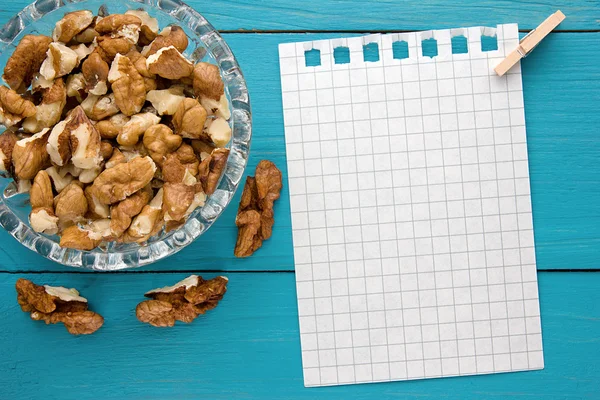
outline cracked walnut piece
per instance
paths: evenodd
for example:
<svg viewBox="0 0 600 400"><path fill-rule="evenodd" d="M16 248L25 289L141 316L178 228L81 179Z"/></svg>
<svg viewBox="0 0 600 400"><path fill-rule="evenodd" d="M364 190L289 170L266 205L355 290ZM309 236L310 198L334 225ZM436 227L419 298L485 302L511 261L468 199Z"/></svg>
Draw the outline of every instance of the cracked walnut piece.
<svg viewBox="0 0 600 400"><path fill-rule="evenodd" d="M95 191L98 200L105 204L112 204L122 200L143 188L152 180L156 171L156 165L150 157L136 157L125 163L119 164L111 168L104 170L94 181L92 185Z"/></svg>
<svg viewBox="0 0 600 400"><path fill-rule="evenodd" d="M77 53L69 47L57 42L53 42L49 46L46 59L43 62L40 68L40 74L46 79L50 81L56 78L64 76L70 73L79 63L79 58Z"/></svg>
<svg viewBox="0 0 600 400"><path fill-rule="evenodd" d="M140 27L142 24L142 20L135 15L127 14L112 14L103 18L96 22L95 29L100 35L111 35L111 37L121 37L127 40L133 44L137 43L139 38Z"/></svg>
<svg viewBox="0 0 600 400"><path fill-rule="evenodd" d="M82 188L79 183L80 182L75 181L66 186L54 199L54 206L55 214L58 218L58 223L59 229L62 229L83 221L84 217L88 210L88 205L86 197Z"/></svg>
<svg viewBox="0 0 600 400"><path fill-rule="evenodd" d="M111 208L110 221L110 226L111 234L119 238L129 227L133 218L139 214L143 208L152 198L153 193L149 186L128 197Z"/></svg>
<svg viewBox="0 0 600 400"><path fill-rule="evenodd" d="M224 84L220 76L218 67L215 65L203 62L199 62L194 68L193 73L193 82L194 94L198 97L202 96L210 98L218 102L224 93Z"/></svg>
<svg viewBox="0 0 600 400"><path fill-rule="evenodd" d="M261 247L263 240L268 239L271 235L274 222L274 214L273 209L274 201L280 197L280 192L282 188L282 177L281 173L272 162L265 160L261 160L256 168L255 177L247 177L246 183L243 191L236 219L236 224L238 227L238 236L234 253L236 257L248 257Z"/></svg>
<svg viewBox="0 0 600 400"><path fill-rule="evenodd" d="M50 37L39 35L26 35L21 40L13 53L6 63L3 78L8 85L14 90L20 93L24 92L32 82L34 75L38 73L43 62L46 57L46 53L52 40Z"/></svg>
<svg viewBox="0 0 600 400"><path fill-rule="evenodd" d="M142 50L142 55L148 57L154 54L164 47L174 46L180 53L184 52L188 45L188 40L187 36L181 27L177 26L169 26L164 29L160 33L151 43Z"/></svg>
<svg viewBox="0 0 600 400"><path fill-rule="evenodd" d="M50 177L46 171L42 170L37 173L30 190L30 201L32 209L29 218L30 224L33 230L37 232L41 232L49 234L56 234L58 231L58 225L59 219L54 212L54 199Z"/></svg>
<svg viewBox="0 0 600 400"><path fill-rule="evenodd" d="M111 93L106 95L100 96L89 94L84 101L80 104L86 114L91 120L98 121L116 114L119 113L119 109L116 103L115 94Z"/></svg>
<svg viewBox="0 0 600 400"><path fill-rule="evenodd" d="M145 296L152 299L141 302L136 308L136 317L142 322L158 327L172 327L178 321L188 323L192 322L195 318L209 310L215 308L226 292L228 280L226 277L221 276L208 280L196 275L192 275L172 286L156 289L146 293Z"/></svg>
<svg viewBox="0 0 600 400"><path fill-rule="evenodd" d="M138 44L144 46L149 44L155 39L158 34L158 30L159 28L157 19L150 16L147 12L140 9L141 10L129 10L124 13L127 15L133 15L139 18L143 22L140 28Z"/></svg>
<svg viewBox="0 0 600 400"><path fill-rule="evenodd" d="M230 150L225 148L218 148L213 150L207 158L203 159L199 166L199 179L205 194L210 195L214 192L224 169L229 155Z"/></svg>
<svg viewBox="0 0 600 400"><path fill-rule="evenodd" d="M13 90L0 85L0 124L10 127L16 124L25 118L35 115L37 110L34 104L30 101L23 98Z"/></svg>
<svg viewBox="0 0 600 400"><path fill-rule="evenodd" d="M160 231L164 225L164 214L162 209L163 203L163 189L160 188L152 200L148 204L144 206L141 212L136 216L135 216L123 238L124 242L143 242Z"/></svg>
<svg viewBox="0 0 600 400"><path fill-rule="evenodd" d="M137 70L129 58L117 53L112 63L108 76L108 80L114 93L117 106L123 114L130 116L139 113L143 106L146 99L146 87L143 78Z"/></svg>
<svg viewBox="0 0 600 400"><path fill-rule="evenodd" d="M179 183L183 182L187 172L189 174L193 177L197 176L199 163L191 146L184 143L174 152L167 155L162 168L163 178L164 182Z"/></svg>
<svg viewBox="0 0 600 400"><path fill-rule="evenodd" d="M15 145L18 140L17 136L12 130L7 130L0 135L0 171L9 171L12 166L12 153Z"/></svg>
<svg viewBox="0 0 600 400"><path fill-rule="evenodd" d="M77 106L70 113L65 120L54 126L48 140L47 151L53 163L59 166L66 165L70 160L73 166L85 170L99 169L103 159L100 153L100 136L94 126L88 118L81 106Z"/></svg>
<svg viewBox="0 0 600 400"><path fill-rule="evenodd" d="M161 118L149 112L144 112L132 116L122 127L117 137L117 142L123 146L133 146L137 144L141 135L152 126L158 124Z"/></svg>
<svg viewBox="0 0 600 400"><path fill-rule="evenodd" d="M95 95L103 95L107 93L108 89L107 83L109 72L109 67L108 65L97 52L94 52L83 62L81 70L86 84L85 88L88 93Z"/></svg>
<svg viewBox="0 0 600 400"><path fill-rule="evenodd" d="M194 69L194 65L188 60L173 46L164 47L155 53L149 56L146 61L147 70L151 73L167 79L174 80L189 77L192 73Z"/></svg>
<svg viewBox="0 0 600 400"><path fill-rule="evenodd" d="M54 287L46 285L37 285L26 279L21 278L16 281L17 300L21 308L25 312L29 312L33 320L42 320L49 324L63 323L68 332L73 335L88 334L94 333L103 325L104 319L101 315L88 310L88 302L86 298L81 297L76 289L69 289L62 287Z"/></svg>
<svg viewBox="0 0 600 400"><path fill-rule="evenodd" d="M50 158L46 150L46 146L50 132L46 128L40 132L32 136L17 141L12 152L12 162L15 176L21 180L26 180L33 179L40 170L49 166Z"/></svg>
<svg viewBox="0 0 600 400"><path fill-rule="evenodd" d="M45 128L49 128L55 125L60 119L64 108L66 104L67 96L66 89L62 78L56 78L50 87L41 89L43 93L42 98L42 102L37 106L35 115L29 117L24 120L22 126L25 131L31 133L36 133Z"/></svg>
<svg viewBox="0 0 600 400"><path fill-rule="evenodd" d="M176 133L184 138L195 139L199 139L203 137L203 129L207 116L207 112L201 104L195 99L189 98L185 98L179 105L172 119L173 126Z"/></svg>
<svg viewBox="0 0 600 400"><path fill-rule="evenodd" d="M59 21L57 23L53 32L53 40L58 42L69 43L73 38L92 24L94 17L91 11L87 10L79 10L81 11L76 11L65 14L63 18Z"/></svg>
<svg viewBox="0 0 600 400"><path fill-rule="evenodd" d="M157 165L162 166L167 155L177 150L182 143L182 137L173 133L173 131L167 126L163 124L158 124L149 127L145 132L143 138L143 143L149 154Z"/></svg>

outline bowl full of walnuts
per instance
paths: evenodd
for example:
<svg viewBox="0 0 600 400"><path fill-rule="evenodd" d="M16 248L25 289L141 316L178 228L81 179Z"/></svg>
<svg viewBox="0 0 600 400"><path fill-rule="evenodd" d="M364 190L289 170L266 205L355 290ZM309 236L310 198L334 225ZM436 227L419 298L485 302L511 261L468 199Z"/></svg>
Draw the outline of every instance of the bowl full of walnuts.
<svg viewBox="0 0 600 400"><path fill-rule="evenodd" d="M251 110L245 81L235 58L222 38L199 13L177 0L143 3L130 0L61 2L40 0L27 7L5 25L0 34L0 65L3 69L0 99L0 182L3 191L0 200L0 224L23 245L45 257L65 265L102 270L114 270L148 264L177 252L205 232L220 215L235 193L246 165L251 137Z"/></svg>

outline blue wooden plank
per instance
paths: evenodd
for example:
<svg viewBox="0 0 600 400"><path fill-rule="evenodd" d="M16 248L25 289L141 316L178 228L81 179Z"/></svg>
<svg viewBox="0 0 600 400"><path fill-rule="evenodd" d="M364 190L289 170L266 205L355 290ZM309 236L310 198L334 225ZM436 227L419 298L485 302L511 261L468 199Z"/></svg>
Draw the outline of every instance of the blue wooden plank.
<svg viewBox="0 0 600 400"><path fill-rule="evenodd" d="M380 30L425 30L435 28L448 28L518 22L522 29L533 29L542 21L559 8L567 15L567 19L557 28L561 30L599 29L598 19L600 12L600 5L597 1L567 0L559 3L511 0L498 1L488 0L475 2L467 0L456 0L450 3L443 0L429 0L414 2L387 0L380 0L372 4L359 0L312 0L300 2L291 2L287 0L269 0L257 2L250 2L242 0L215 0L208 2L197 0L188 0L187 3L204 15L219 30L282 30L289 31L326 30L330 31L347 30L375 31ZM19 0L4 3L0 11L0 19L6 20L27 5L29 1Z"/></svg>
<svg viewBox="0 0 600 400"><path fill-rule="evenodd" d="M380 398L427 399L566 399L596 399L600 390L600 353L598 328L600 319L600 273L552 273L539 273L544 347L546 368L542 371L379 384L307 389L303 387L293 273L230 273L229 291L220 305L190 325L179 325L171 329L158 329L139 323L134 317L134 308L145 290L171 283L184 276L180 274L29 274L36 282L76 286L89 300L92 308L105 316L105 325L92 336L71 337L61 325L48 326L32 320L17 307L13 285L18 276L0 273L0 314L2 321L0 332L0 398L5 399L176 399L376 399Z"/></svg>
<svg viewBox="0 0 600 400"><path fill-rule="evenodd" d="M600 41L600 33L564 33L550 35L523 63L523 78L530 162L533 206L538 265L540 269L598 268L600 256L600 171L598 160L600 145L597 135L600 118L597 108L600 103L600 52L594 50ZM247 79L252 101L254 133L248 171L252 172L260 159L271 159L286 173L285 150L277 50L277 43L336 37L340 34L226 34L226 39L236 55ZM275 235L250 258L242 260L234 258L232 254L236 236L234 220L240 193L235 197L230 206L208 232L187 248L167 260L148 266L145 270L196 270L211 269L234 270L293 270L293 263L288 193L285 185L281 198L275 205ZM0 232L0 241L7 244L0 248L0 270L66 270L14 244L5 232Z"/></svg>

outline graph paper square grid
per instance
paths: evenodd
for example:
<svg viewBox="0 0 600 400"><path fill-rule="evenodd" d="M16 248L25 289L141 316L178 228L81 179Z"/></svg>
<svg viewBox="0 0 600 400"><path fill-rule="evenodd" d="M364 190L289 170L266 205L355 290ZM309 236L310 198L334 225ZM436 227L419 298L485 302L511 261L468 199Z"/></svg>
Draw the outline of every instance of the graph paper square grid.
<svg viewBox="0 0 600 400"><path fill-rule="evenodd" d="M304 381L306 387L429 378L543 369L543 358L521 72L519 63L501 78L492 70L519 42L516 23L489 28L478 27L281 44L279 49ZM363 46L373 42L378 44L380 61L363 61ZM438 57L423 57L421 41L432 38L437 41ZM451 37L466 36L468 53L452 54ZM392 47L395 41L408 42L409 58L394 59ZM497 36L498 50L482 52L481 35ZM336 64L333 52L336 47L349 48L350 63ZM305 51L320 50L320 66L306 66Z"/></svg>

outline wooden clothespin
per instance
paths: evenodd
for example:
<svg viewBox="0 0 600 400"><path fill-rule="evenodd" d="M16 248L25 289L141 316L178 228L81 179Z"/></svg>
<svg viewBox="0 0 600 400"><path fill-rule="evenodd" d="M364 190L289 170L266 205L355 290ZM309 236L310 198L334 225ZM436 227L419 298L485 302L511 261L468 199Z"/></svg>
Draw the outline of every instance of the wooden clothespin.
<svg viewBox="0 0 600 400"><path fill-rule="evenodd" d="M527 34L524 38L520 40L518 47L513 51L501 62L494 69L498 76L502 76L520 60L525 57L555 28L567 17L559 10L549 17L536 28Z"/></svg>

